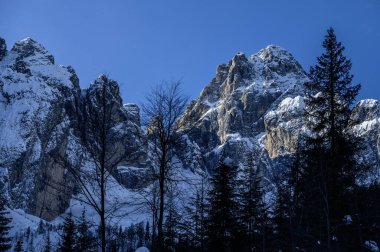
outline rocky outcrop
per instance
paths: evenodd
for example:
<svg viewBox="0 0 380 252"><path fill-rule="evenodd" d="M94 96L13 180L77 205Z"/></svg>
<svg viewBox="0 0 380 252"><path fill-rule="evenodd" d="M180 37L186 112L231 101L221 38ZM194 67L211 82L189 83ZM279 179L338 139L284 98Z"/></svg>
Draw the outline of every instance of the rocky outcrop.
<svg viewBox="0 0 380 252"><path fill-rule="evenodd" d="M135 180L124 174L128 167L133 167L135 171L139 168L144 168L146 163L147 155L147 149L146 140L140 124L140 115L138 106L134 104L127 104L123 105L119 90L119 86L117 82L108 78L107 76L101 75L98 79L93 82L90 87L82 92L82 106L84 122L80 124L84 127L83 134L86 139L96 141L97 137L92 135L89 129L95 125L87 125L88 120L86 118L91 117L94 111L98 113L106 108L105 114L106 126L111 128L108 138L108 148L112 165L114 160L121 160L119 164L124 169L113 169L115 177L123 184L129 188L133 184L128 180ZM104 101L106 104L102 104Z"/></svg>
<svg viewBox="0 0 380 252"><path fill-rule="evenodd" d="M278 46L271 45L248 58L242 53L237 54L227 65L218 66L215 78L205 87L196 101L191 102L180 122L182 132L187 135L186 141L198 146L204 161L204 165L209 168L215 167L221 156L229 155L235 161L242 162L247 149L260 148L263 140L262 135L270 131L269 137L264 141L272 157L284 153L294 151L293 145L296 141L289 130L281 129L279 125L283 120L293 120L284 112L273 112L278 116L277 120L266 116L269 112L285 105L280 105L283 100L287 98L293 99L295 97L303 94L303 85L308 79L303 69L290 53ZM279 142L278 145L286 144L286 146L275 146L274 142L283 136L289 137L283 143Z"/></svg>
<svg viewBox="0 0 380 252"><path fill-rule="evenodd" d="M0 167L4 190L8 192L9 203L11 207L23 209L27 212L47 220L51 220L63 212L68 207L73 192L76 186L67 170L68 164L74 169L81 169L82 163L81 157L87 152L83 140L87 133L85 119L90 108L95 109L99 108L99 88L104 84L107 88L107 100L112 108L111 119L118 140L113 142L113 147L115 152L123 150L129 153L121 163L140 167L145 164L146 154L143 135L140 126L138 110L131 105L123 106L120 96L118 84L102 74L87 90L80 90L79 81L74 69L54 64L54 57L41 45L32 39L28 38L16 43L10 51L0 53L4 57L0 59L0 130Z"/></svg>
<svg viewBox="0 0 380 252"><path fill-rule="evenodd" d="M349 125L352 133L359 138L359 145L360 143L359 152L357 158L359 162L370 167L369 174L366 174L362 180L362 183L368 184L376 180L380 181L380 102L376 100L370 99L366 99L358 102L353 109L350 119Z"/></svg>
<svg viewBox="0 0 380 252"><path fill-rule="evenodd" d="M33 40L29 38L16 43L13 47L0 62L0 126L1 130L0 135L0 168L6 170L9 177L9 196L12 207L24 209L29 212L46 219L52 219L67 208L71 195L72 188L67 181L68 177L63 164L68 160L64 160L66 147L69 143L74 133L73 127L76 121L76 106L80 97L80 89L75 72L69 67L55 65L52 55L46 51L44 47Z"/></svg>
<svg viewBox="0 0 380 252"><path fill-rule="evenodd" d="M18 56L15 58L23 62L30 66L33 65L54 65L54 58L51 53L46 50L43 46L32 39L31 38L27 38L25 39L15 43L11 50L14 54Z"/></svg>
<svg viewBox="0 0 380 252"><path fill-rule="evenodd" d="M283 100L276 109L267 113L264 118L265 130L265 148L271 158L275 158L281 155L283 155L296 152L301 131L303 113L304 111L304 102L302 96L297 96L293 98L288 97Z"/></svg>

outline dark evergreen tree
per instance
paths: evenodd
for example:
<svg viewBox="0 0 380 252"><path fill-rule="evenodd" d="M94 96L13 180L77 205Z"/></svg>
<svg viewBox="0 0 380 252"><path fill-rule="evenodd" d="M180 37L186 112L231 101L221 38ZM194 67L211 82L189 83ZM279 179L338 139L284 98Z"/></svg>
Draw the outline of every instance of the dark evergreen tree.
<svg viewBox="0 0 380 252"><path fill-rule="evenodd" d="M302 204L304 212L303 222L305 237L304 241L308 240L307 244L315 244L318 249L329 251L344 246L336 241L342 241L343 237L339 235L343 217L350 212L350 192L349 188L353 186L359 171L353 157L356 150L356 144L352 138L346 131L350 113L350 107L353 103L360 89L360 85L352 85L351 62L343 54L344 46L337 40L333 29L329 28L323 44L325 51L317 60L317 65L310 69L311 82L306 84L306 103L305 120L308 131L306 139L306 149L302 151L303 161L301 184L302 190Z"/></svg>
<svg viewBox="0 0 380 252"><path fill-rule="evenodd" d="M356 200L357 206L356 204L358 214L356 215L348 216L351 217L347 220L353 230L349 233L354 232L362 235L361 240L366 241L374 241L378 244L380 244L380 186L380 182L375 182L368 186L364 186L357 188ZM361 224L360 226L352 225L356 222ZM359 227L361 229L359 233L358 231ZM358 238L357 234L356 238ZM353 238L355 241L355 237Z"/></svg>
<svg viewBox="0 0 380 252"><path fill-rule="evenodd" d="M276 203L275 205L273 218L274 230L273 244L276 249L280 250L282 249L286 251L294 251L294 247L292 243L292 222L293 218L291 210L291 191L287 183L282 182L277 185L276 199Z"/></svg>
<svg viewBox="0 0 380 252"><path fill-rule="evenodd" d="M337 142L344 133L349 119L350 111L350 107L353 103L360 89L360 85L351 85L353 76L350 72L352 64L343 54L345 49L341 42L338 42L333 29L329 28L323 44L325 51L322 55L317 58L317 65L310 68L310 74L311 82L306 84L307 94L307 116L308 128L319 137L322 137L328 145L328 148L333 151L332 156L338 147Z"/></svg>
<svg viewBox="0 0 380 252"><path fill-rule="evenodd" d="M237 180L237 167L221 164L215 169L215 173L211 180L211 189L208 193L208 197L209 205L208 209L207 232L207 251L217 251L221 252L226 251L240 251L239 236L239 232L241 229L239 228L238 215Z"/></svg>
<svg viewBox="0 0 380 252"><path fill-rule="evenodd" d="M195 240L196 244L195 245L200 251L204 251L205 249L206 226L206 201L205 196L206 198L205 192L203 188L201 188L200 193L197 194L196 210L195 221Z"/></svg>
<svg viewBox="0 0 380 252"><path fill-rule="evenodd" d="M119 244L121 252L122 251L126 251L127 249L127 236L125 231L120 225L119 229L117 237L119 237L116 239L119 239Z"/></svg>
<svg viewBox="0 0 380 252"><path fill-rule="evenodd" d="M30 227L28 227L26 232L25 235L26 239L29 240L31 232L31 231Z"/></svg>
<svg viewBox="0 0 380 252"><path fill-rule="evenodd" d="M137 239L138 237L137 247L140 247L144 245L144 234L145 236L144 229L144 223L142 222L140 222L137 227Z"/></svg>
<svg viewBox="0 0 380 252"><path fill-rule="evenodd" d="M177 229L177 225L179 221L179 218L174 201L174 197L172 192L168 192L168 202L167 206L168 210L165 220L164 227L164 249L168 251L176 250L175 249L176 245L176 240L178 240Z"/></svg>
<svg viewBox="0 0 380 252"><path fill-rule="evenodd" d="M22 248L23 244L22 238L20 238L17 242L15 247L14 250L16 252L22 252Z"/></svg>
<svg viewBox="0 0 380 252"><path fill-rule="evenodd" d="M76 230L76 226L75 223L72 218L72 214L70 212L67 217L66 216L63 229L63 233L60 244L59 249L60 252L66 252L75 251L75 245L76 238L75 234Z"/></svg>
<svg viewBox="0 0 380 252"><path fill-rule="evenodd" d="M247 247L253 249L255 246L254 239L255 241L255 228L254 226L256 221L257 213L256 197L257 193L256 191L257 183L256 185L257 180L256 178L258 170L258 167L256 163L256 157L253 152L247 155L241 174L241 180L239 181L240 187L240 203L241 207L240 212L241 223L245 229L245 233L247 237Z"/></svg>
<svg viewBox="0 0 380 252"><path fill-rule="evenodd" d="M199 183L195 186L194 196L191 196L186 206L179 225L182 234L182 238L180 241L181 245L181 250L188 251L205 251L206 224L206 209L207 201L206 203L208 178L206 173L204 173Z"/></svg>
<svg viewBox="0 0 380 252"><path fill-rule="evenodd" d="M9 230L11 229L10 225L11 219L8 215L9 213L6 209L5 204L5 200L3 196L4 195L0 195L0 251L6 251L11 248L11 239L9 236Z"/></svg>
<svg viewBox="0 0 380 252"><path fill-rule="evenodd" d="M206 188L206 179L207 179L204 175L202 178L201 184L196 195L195 210L195 212L192 219L193 219L194 225L194 240L193 240L195 248L202 252L205 251L205 247L206 227L206 204L207 204L206 200L207 192L205 186Z"/></svg>
<svg viewBox="0 0 380 252"><path fill-rule="evenodd" d="M44 252L51 252L52 250L51 242L50 237L50 232L47 232L46 239L45 243Z"/></svg>
<svg viewBox="0 0 380 252"><path fill-rule="evenodd" d="M31 233L29 241L28 248L29 252L33 252L35 251L34 248L34 233Z"/></svg>
<svg viewBox="0 0 380 252"><path fill-rule="evenodd" d="M272 213L273 233L272 242L274 249L278 250L293 251L297 251L297 243L299 231L299 223L302 213L299 206L300 190L299 185L300 175L300 156L297 149L294 159L283 168L286 172L280 174L280 177L276 179L276 202Z"/></svg>
<svg viewBox="0 0 380 252"><path fill-rule="evenodd" d="M256 151L252 151L247 155L246 160L241 171L239 183L239 204L240 206L239 213L240 211L239 220L243 228L240 232L240 237L245 238L240 242L246 251L265 251L267 248L266 243L269 224L269 219L265 204L263 200L262 176L260 171L258 162L260 158L260 153Z"/></svg>
<svg viewBox="0 0 380 252"><path fill-rule="evenodd" d="M77 226L78 236L76 242L75 248L77 252L86 251L95 251L96 247L95 240L90 231L89 228L88 222L87 222L85 210L83 210L82 213L80 220Z"/></svg>
<svg viewBox="0 0 380 252"><path fill-rule="evenodd" d="M41 220L40 220L37 231L38 234L43 234L45 231L44 222Z"/></svg>
<svg viewBox="0 0 380 252"><path fill-rule="evenodd" d="M126 234L127 232L128 247L128 251L134 251L132 250L136 248L136 232L135 225L131 224L128 228Z"/></svg>
<svg viewBox="0 0 380 252"><path fill-rule="evenodd" d="M145 235L144 239L145 243L144 241L145 246L149 246L151 244L150 231L151 233L150 229L150 225L148 220L146 223L145 230Z"/></svg>
<svg viewBox="0 0 380 252"><path fill-rule="evenodd" d="M112 227L108 226L107 229L107 244L108 242L107 249L108 247L107 251L114 252L120 251L123 246L124 248L124 233L122 227Z"/></svg>

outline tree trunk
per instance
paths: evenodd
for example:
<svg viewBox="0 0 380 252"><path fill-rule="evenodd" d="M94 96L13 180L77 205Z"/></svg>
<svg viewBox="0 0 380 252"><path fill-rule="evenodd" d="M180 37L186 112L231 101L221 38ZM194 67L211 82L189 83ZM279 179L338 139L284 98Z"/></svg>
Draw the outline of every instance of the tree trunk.
<svg viewBox="0 0 380 252"><path fill-rule="evenodd" d="M157 215L156 206L156 201L155 201L156 199L154 198L153 202L154 206L153 204L152 215L152 229L151 233L152 231L151 240L151 247L154 248L155 248L156 244L156 228L157 228L156 224L157 218L156 213Z"/></svg>
<svg viewBox="0 0 380 252"><path fill-rule="evenodd" d="M105 166L104 162L101 165L101 189L100 187L101 195L101 212L100 217L101 221L101 225L100 229L101 233L101 238L102 252L105 252L106 250L106 236L105 209ZM104 156L101 158L104 160Z"/></svg>
<svg viewBox="0 0 380 252"><path fill-rule="evenodd" d="M328 197L328 193L326 187L327 187L325 182L324 185L324 193L323 198L324 196L325 210L326 223L327 245L327 251L331 251L331 230L330 213L330 209Z"/></svg>
<svg viewBox="0 0 380 252"><path fill-rule="evenodd" d="M101 232L101 242L102 250L100 251L105 252L106 250L106 235L105 218L104 213L102 213L101 216L101 228L100 226Z"/></svg>
<svg viewBox="0 0 380 252"><path fill-rule="evenodd" d="M160 164L159 183L159 187L160 193L159 191L160 197L159 215L158 224L158 232L157 243L158 251L162 251L163 245L163 227L164 207L164 202L165 190L164 192L165 186L165 174L166 158L166 154L165 150L163 150L162 157Z"/></svg>
<svg viewBox="0 0 380 252"><path fill-rule="evenodd" d="M105 211L105 186L106 160L107 136L106 129L107 125L106 118L106 109L105 89L103 84L103 101L102 99L103 105L102 123L101 136L101 145L100 168L100 176L101 176L100 180L101 206L100 212L101 212L100 216L101 222L101 238L102 252L106 252L106 234Z"/></svg>

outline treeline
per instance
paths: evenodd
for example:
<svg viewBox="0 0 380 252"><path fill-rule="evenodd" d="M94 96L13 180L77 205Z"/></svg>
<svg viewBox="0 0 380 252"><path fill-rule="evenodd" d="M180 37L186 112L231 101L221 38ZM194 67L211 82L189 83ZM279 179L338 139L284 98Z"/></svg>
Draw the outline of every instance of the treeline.
<svg viewBox="0 0 380 252"><path fill-rule="evenodd" d="M90 231L90 227L83 213L81 219L76 224L70 213L66 218L64 224L60 242L59 242L57 251L64 252L76 251L83 252L98 251L101 247L98 237L100 237L100 229L95 232ZM139 222L141 223L132 224L128 227L124 228L116 225L112 226L107 226L106 231L106 238L107 244L106 251L113 252L123 251L132 252L136 250L136 248L144 246L146 247L150 247L151 241L151 231L149 222Z"/></svg>
<svg viewBox="0 0 380 252"><path fill-rule="evenodd" d="M101 230L87 220L84 210L79 219L75 219L70 212L65 219L63 224L58 226L50 224L41 220L36 230L32 230L29 226L25 232L17 232L12 238L9 233L11 226L11 220L13 219L8 216L9 212L3 207L3 203L0 207L0 251L7 251L24 252L22 251L35 252L39 251L48 252L93 252L101 250L101 243L99 240ZM124 228L116 225L106 227L107 252L119 252L117 251L133 252L139 247L143 246L147 247L151 247L151 230L149 222L139 222Z"/></svg>

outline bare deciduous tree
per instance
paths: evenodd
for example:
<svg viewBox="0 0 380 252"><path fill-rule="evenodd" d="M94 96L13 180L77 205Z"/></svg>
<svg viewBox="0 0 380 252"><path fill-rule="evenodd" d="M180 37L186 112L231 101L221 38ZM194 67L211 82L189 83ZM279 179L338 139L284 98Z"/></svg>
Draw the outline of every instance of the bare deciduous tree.
<svg viewBox="0 0 380 252"><path fill-rule="evenodd" d="M163 238L163 223L165 207L165 197L167 186L167 182L171 180L170 176L171 174L173 151L178 142L180 137L177 133L178 126L177 122L184 110L187 104L187 98L181 93L180 86L180 81L169 83L163 83L154 88L146 97L146 102L142 108L144 115L145 122L147 126L147 132L151 145L153 166L152 177L158 184L159 202L157 224L157 240L154 241L158 251L162 250Z"/></svg>
<svg viewBox="0 0 380 252"><path fill-rule="evenodd" d="M106 251L107 242L106 237L106 221L115 216L115 212L129 202L112 202L112 204L106 204L107 193L112 187L113 175L120 162L126 159L128 155L133 155L134 153L128 153L124 145L120 140L125 132L120 130L120 123L124 120L126 120L120 112L120 108L122 104L120 97L114 91L119 89L116 82L103 75L93 84L92 92L88 92L84 98L86 104L83 106L82 117L83 122L80 123L83 127L81 135L81 141L85 147L83 152L80 148L75 158L80 159L80 161L75 161L82 167L72 165L70 158L61 156L57 158L68 171L73 178L79 197L74 198L89 206L98 214L100 221L99 229L100 231L100 244L102 252ZM139 129L136 128L131 134L138 134Z"/></svg>

